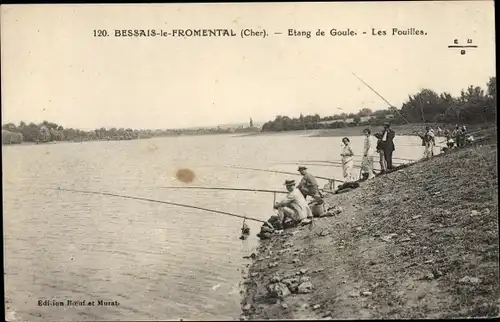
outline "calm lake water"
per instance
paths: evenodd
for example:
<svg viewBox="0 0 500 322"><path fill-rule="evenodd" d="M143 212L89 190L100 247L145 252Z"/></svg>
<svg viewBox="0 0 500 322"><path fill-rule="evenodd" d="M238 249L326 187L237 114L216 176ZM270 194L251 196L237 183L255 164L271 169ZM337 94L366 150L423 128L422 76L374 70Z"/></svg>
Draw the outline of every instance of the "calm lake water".
<svg viewBox="0 0 500 322"><path fill-rule="evenodd" d="M230 135L160 138L147 140L49 144L3 147L3 196L6 304L9 308L7 314L20 321L144 320L214 319L235 320L240 314L240 293L241 271L249 260L241 258L255 250L260 223L250 222L251 237L244 241L239 240L242 220L228 216L172 206L118 198L49 190L55 187L101 191L177 202L240 214L267 220L272 213L273 194L266 193L189 190L164 190L160 186L181 185L175 178L176 169L188 167L198 175L192 185L283 190L283 182L292 176L225 168L221 165L235 165L295 172L297 165L276 163L306 160L340 160L341 138L332 137L320 138L288 135L239 137ZM418 137L397 137L394 157L415 159L422 156L423 150ZM119 301L118 307L38 307L38 300ZM310 165L310 172L319 176L342 178L341 168ZM354 137L351 141L355 154L361 154L363 137Z"/></svg>

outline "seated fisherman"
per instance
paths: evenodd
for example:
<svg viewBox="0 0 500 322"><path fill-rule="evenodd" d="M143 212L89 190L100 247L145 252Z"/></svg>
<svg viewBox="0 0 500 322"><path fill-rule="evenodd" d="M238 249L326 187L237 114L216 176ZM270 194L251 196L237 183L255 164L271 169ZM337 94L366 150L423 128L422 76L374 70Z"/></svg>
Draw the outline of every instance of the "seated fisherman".
<svg viewBox="0 0 500 322"><path fill-rule="evenodd" d="M282 223L286 223L290 221L292 225L295 225L302 221L302 220L312 216L311 210L304 197L301 193L295 186L295 180L286 180L285 185L288 193L283 201L275 203L274 208L278 210L278 217Z"/></svg>
<svg viewBox="0 0 500 322"><path fill-rule="evenodd" d="M303 166L299 166L298 170L303 177L298 186L297 187L306 199L308 195L314 198L320 196L319 190L318 188L318 184L314 176L307 172L307 168Z"/></svg>

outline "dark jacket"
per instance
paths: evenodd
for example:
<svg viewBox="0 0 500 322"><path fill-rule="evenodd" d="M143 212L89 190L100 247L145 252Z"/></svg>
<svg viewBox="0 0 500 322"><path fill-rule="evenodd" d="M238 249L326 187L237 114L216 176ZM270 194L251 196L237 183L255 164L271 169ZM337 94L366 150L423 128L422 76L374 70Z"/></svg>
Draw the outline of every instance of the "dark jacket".
<svg viewBox="0 0 500 322"><path fill-rule="evenodd" d="M436 144L435 142L435 138L434 136L429 133L431 132L427 132L423 135L419 135L422 140L422 146L426 146L429 142L433 142L434 146Z"/></svg>
<svg viewBox="0 0 500 322"><path fill-rule="evenodd" d="M313 175L309 174L311 173L306 173L303 177L300 183L299 182L299 187L308 188L314 187L318 187L318 186L317 182Z"/></svg>
<svg viewBox="0 0 500 322"><path fill-rule="evenodd" d="M388 129L383 131L382 134L383 136L386 130L387 132L386 142L382 142L383 149L386 151L395 151L395 147L394 142L395 132L391 129L390 128Z"/></svg>

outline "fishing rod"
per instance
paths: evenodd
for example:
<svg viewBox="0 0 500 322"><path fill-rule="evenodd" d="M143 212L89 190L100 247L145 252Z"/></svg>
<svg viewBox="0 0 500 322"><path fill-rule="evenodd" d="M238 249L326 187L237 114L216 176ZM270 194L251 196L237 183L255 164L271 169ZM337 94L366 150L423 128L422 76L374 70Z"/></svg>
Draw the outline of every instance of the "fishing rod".
<svg viewBox="0 0 500 322"><path fill-rule="evenodd" d="M286 164L303 165L314 165L311 163L319 163L338 164L342 164L342 162L338 161L321 161L317 160L319 161L299 161L295 162L291 161L283 162L275 162L272 164Z"/></svg>
<svg viewBox="0 0 500 322"><path fill-rule="evenodd" d="M318 162L317 164L298 163L290 163L293 164L299 164L311 166L316 167L342 167L342 163L341 162L325 161L321 162L323 163ZM353 165L353 167L357 168L361 168L361 165ZM379 169L373 168L375 169L373 170L381 170ZM287 163L282 163L285 164ZM397 164L396 162L395 164Z"/></svg>
<svg viewBox="0 0 500 322"><path fill-rule="evenodd" d="M170 205L181 207L201 210L209 212L221 214L236 217L263 223L270 224L266 221L262 220L242 215L235 214L216 210L209 209L201 207L188 205L177 203L146 198L132 196L120 195L111 193L79 190L70 189L66 189L58 187L57 189L53 188L49 188L49 189L61 191L82 193L87 194L93 194L97 195L117 197L127 199L138 200Z"/></svg>
<svg viewBox="0 0 500 322"><path fill-rule="evenodd" d="M225 166L228 167L238 169L250 170L257 171L261 171L265 172L276 173L292 175L299 175L301 174L290 172L281 171L273 170L262 169L256 168L252 168L236 166ZM315 176L315 178L331 181L333 180L341 182L346 182L341 180L323 177L319 176Z"/></svg>
<svg viewBox="0 0 500 322"><path fill-rule="evenodd" d="M157 188L166 189L190 189L211 190L217 190L238 191L259 192L274 193L280 193L285 194L288 192L275 190L255 189L241 188L219 187L214 187L194 186L162 186Z"/></svg>
<svg viewBox="0 0 500 322"><path fill-rule="evenodd" d="M324 161L322 162L318 161L318 164L313 164L313 166L327 166L331 165L333 167L340 165L344 165L343 164L342 162ZM362 165L356 165L355 163L354 167L359 167ZM394 162L394 164L404 164L402 163ZM374 157L374 162L377 161ZM415 161L413 160L407 160L410 161Z"/></svg>
<svg viewBox="0 0 500 322"><path fill-rule="evenodd" d="M404 161L408 161L410 162L415 161L415 159L401 158L391 158L394 160ZM364 156L358 155L353 155L356 157L362 157Z"/></svg>
<svg viewBox="0 0 500 322"><path fill-rule="evenodd" d="M389 105L390 108L395 107L389 102L381 95L374 89L372 87L359 77L353 72L352 71L353 76L354 76L364 84L376 94ZM407 124L411 124L399 111L396 107L394 110L400 115ZM423 110L421 110L423 120L425 121L424 117ZM483 130L478 130L480 131L476 131L476 132L480 132Z"/></svg>
<svg viewBox="0 0 500 322"><path fill-rule="evenodd" d="M394 107L390 102L389 102L381 95L369 85L363 80L359 77L353 72L352 73L353 75L370 89L387 103L391 108ZM402 118L409 124L411 123L401 114L397 108L395 108L395 109Z"/></svg>
<svg viewBox="0 0 500 322"><path fill-rule="evenodd" d="M340 162L342 161L338 161L320 160L304 160L300 161L295 161L299 163L304 162L319 162L332 163L337 164L335 163ZM393 158L393 160L408 161L415 161L414 159L398 158ZM353 155L354 157L358 157L362 158L364 156L360 155Z"/></svg>

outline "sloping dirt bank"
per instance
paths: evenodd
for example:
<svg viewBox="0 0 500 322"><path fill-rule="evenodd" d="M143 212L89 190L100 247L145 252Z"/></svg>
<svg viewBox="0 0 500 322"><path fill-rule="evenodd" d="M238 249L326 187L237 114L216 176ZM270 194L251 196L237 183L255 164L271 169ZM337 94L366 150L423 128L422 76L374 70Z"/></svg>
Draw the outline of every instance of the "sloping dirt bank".
<svg viewBox="0 0 500 322"><path fill-rule="evenodd" d="M498 227L498 201L497 148L496 141L487 145L465 148L377 178L348 193L330 196L328 204L342 206L342 212L334 217L315 219L312 225L292 229L261 242L259 253L249 268L248 276L244 282L246 289L242 306L244 314L241 319L317 319L402 318L446 318L495 316L499 314Z"/></svg>

